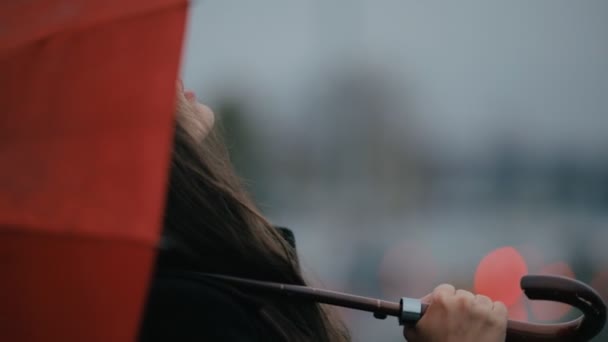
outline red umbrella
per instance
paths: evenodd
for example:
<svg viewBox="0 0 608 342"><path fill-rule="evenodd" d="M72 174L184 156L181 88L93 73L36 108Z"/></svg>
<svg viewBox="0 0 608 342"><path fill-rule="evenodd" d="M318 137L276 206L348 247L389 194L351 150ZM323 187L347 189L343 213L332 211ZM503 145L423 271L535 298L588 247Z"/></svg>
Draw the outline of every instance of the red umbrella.
<svg viewBox="0 0 608 342"><path fill-rule="evenodd" d="M16 0L0 2L0 150L0 338L9 341L133 341L136 336L159 232L173 123L174 94L186 12L186 0ZM511 321L509 330L512 340L570 340L577 337L585 341L602 329L606 316L605 305L597 295L583 284L566 279L541 277L526 277L521 284L530 298L563 301L580 307L585 313L584 319L551 326L538 326ZM378 317L395 315L405 322L411 313L400 304L284 284L273 284L222 277L229 281L329 303L371 311ZM417 316L422 315L423 307L419 304Z"/></svg>
<svg viewBox="0 0 608 342"><path fill-rule="evenodd" d="M0 2L0 194L0 336L3 341L133 341L136 335L160 228L172 132L175 86L180 58L187 5L185 0L18 0Z"/></svg>

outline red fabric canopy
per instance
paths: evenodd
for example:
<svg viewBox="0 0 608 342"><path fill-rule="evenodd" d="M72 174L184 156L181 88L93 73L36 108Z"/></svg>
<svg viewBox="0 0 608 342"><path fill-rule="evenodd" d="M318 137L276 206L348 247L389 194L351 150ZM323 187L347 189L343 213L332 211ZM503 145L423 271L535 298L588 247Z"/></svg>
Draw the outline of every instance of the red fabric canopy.
<svg viewBox="0 0 608 342"><path fill-rule="evenodd" d="M0 341L135 341L160 227L172 137L175 86L180 58L187 5L185 0L13 0L0 3Z"/></svg>

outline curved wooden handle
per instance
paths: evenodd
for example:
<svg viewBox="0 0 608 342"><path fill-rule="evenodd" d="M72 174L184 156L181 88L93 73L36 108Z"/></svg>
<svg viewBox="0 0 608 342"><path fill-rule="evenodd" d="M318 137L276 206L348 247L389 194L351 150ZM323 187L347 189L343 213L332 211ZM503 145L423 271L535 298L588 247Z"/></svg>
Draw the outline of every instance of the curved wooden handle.
<svg viewBox="0 0 608 342"><path fill-rule="evenodd" d="M606 322L606 306L597 292L587 285L579 281L569 278L557 276L535 275L530 275L522 277L520 285L527 297L532 300L545 300L565 303L573 306L582 311L583 315L576 319L568 322L551 324L536 324L517 321L509 321L507 335L507 342L534 341L547 341L562 342L571 341L575 342L588 341L601 332Z"/></svg>

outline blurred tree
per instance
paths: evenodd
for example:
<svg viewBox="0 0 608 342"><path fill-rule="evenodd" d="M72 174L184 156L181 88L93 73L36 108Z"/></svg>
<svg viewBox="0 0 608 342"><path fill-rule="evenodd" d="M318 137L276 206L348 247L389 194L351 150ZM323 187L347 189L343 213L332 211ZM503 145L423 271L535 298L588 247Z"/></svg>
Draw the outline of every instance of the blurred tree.
<svg viewBox="0 0 608 342"><path fill-rule="evenodd" d="M263 168L256 157L257 151L263 148L253 132L254 128L247 118L247 110L244 101L235 96L226 96L220 100L218 105L215 106L216 117L223 135L226 145L230 153L230 157L238 175L239 175L257 203L263 203L267 195L264 189L266 188L263 173Z"/></svg>

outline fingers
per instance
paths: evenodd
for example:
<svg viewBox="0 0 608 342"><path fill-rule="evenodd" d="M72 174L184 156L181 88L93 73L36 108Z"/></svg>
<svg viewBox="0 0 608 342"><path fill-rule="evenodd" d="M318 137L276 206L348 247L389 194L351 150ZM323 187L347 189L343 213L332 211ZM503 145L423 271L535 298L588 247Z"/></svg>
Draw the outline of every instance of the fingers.
<svg viewBox="0 0 608 342"><path fill-rule="evenodd" d="M493 302L490 319L490 324L501 329L506 329L508 321L508 310L505 304L499 301Z"/></svg>
<svg viewBox="0 0 608 342"><path fill-rule="evenodd" d="M431 302L433 303L438 302L443 303L451 297L456 293L456 289L452 285L448 284L442 284L436 287L431 295Z"/></svg>
<svg viewBox="0 0 608 342"><path fill-rule="evenodd" d="M462 310L468 310L474 305L475 301L475 296L474 294L470 292L465 290L460 289L458 290L457 290L454 297L455 297L455 301L457 305L457 309Z"/></svg>
<svg viewBox="0 0 608 342"><path fill-rule="evenodd" d="M409 341L418 341L421 328L424 336L426 331L435 331L435 326L440 325L447 315L450 300L456 293L454 286L447 284L443 284L436 287L432 292L421 299L421 301L430 305L426 312L420 320L419 322L412 326L406 326L404 329L404 336Z"/></svg>
<svg viewBox="0 0 608 342"><path fill-rule="evenodd" d="M429 304L433 301L432 300L433 293L430 293L420 298L420 301L423 303Z"/></svg>
<svg viewBox="0 0 608 342"><path fill-rule="evenodd" d="M489 319L489 317L493 308L493 301L488 297L483 295L475 295L472 301L472 305L470 309L470 315L476 319L481 320L485 320Z"/></svg>
<svg viewBox="0 0 608 342"><path fill-rule="evenodd" d="M482 295L476 295L468 291L460 289L456 290L452 285L443 284L435 288L433 292L422 299L430 304L425 314L415 326L407 326L404 330L404 336L409 341L442 341L446 340L479 341L504 341L506 335L507 321L507 309L503 303L492 301L489 297Z"/></svg>
<svg viewBox="0 0 608 342"><path fill-rule="evenodd" d="M493 302L488 296L478 294L474 296L475 300L475 303L482 306L486 306L491 308L493 306Z"/></svg>
<svg viewBox="0 0 608 342"><path fill-rule="evenodd" d="M504 315L508 315L508 310L506 306L503 302L497 301L493 303L493 306L492 311L498 314Z"/></svg>
<svg viewBox="0 0 608 342"><path fill-rule="evenodd" d="M455 287L449 284L442 284L438 286L434 289L435 294L436 293L438 292L443 293L450 294L450 295L455 293L456 291Z"/></svg>
<svg viewBox="0 0 608 342"><path fill-rule="evenodd" d="M447 284L443 284L436 287L433 292L430 293L419 299L422 303L431 304L436 296L444 296L449 295L447 296L454 294L456 290L455 289L452 285Z"/></svg>
<svg viewBox="0 0 608 342"><path fill-rule="evenodd" d="M493 301L487 296L477 294L479 295L475 295L474 304L471 312L473 316L479 318L477 319L486 320L490 325L497 326L501 326L506 324L507 319L508 315L508 311L504 303L497 301Z"/></svg>
<svg viewBox="0 0 608 342"><path fill-rule="evenodd" d="M447 309L464 310L469 311L471 307L475 304L476 296L472 293L468 291L460 289L456 290L453 285L443 284L435 288L435 289L431 295L431 303L437 307L438 305Z"/></svg>
<svg viewBox="0 0 608 342"><path fill-rule="evenodd" d="M468 291L461 289L456 290L452 285L446 284L437 286L431 294L424 297L423 300L428 300L429 304L435 307L435 310L441 309L445 312L449 312L456 311L463 315L467 315L477 320L487 320L493 323L505 321L508 314L506 306L501 302L495 302L487 296L478 294L476 295Z"/></svg>

